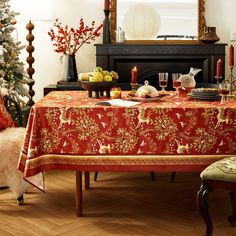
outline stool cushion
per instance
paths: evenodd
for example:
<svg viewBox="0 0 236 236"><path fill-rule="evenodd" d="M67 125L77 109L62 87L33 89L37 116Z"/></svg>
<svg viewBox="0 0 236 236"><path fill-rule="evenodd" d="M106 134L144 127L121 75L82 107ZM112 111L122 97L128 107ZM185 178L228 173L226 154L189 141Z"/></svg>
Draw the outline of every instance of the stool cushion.
<svg viewBox="0 0 236 236"><path fill-rule="evenodd" d="M234 157L228 157L221 160L217 161L209 166L204 170L202 171L201 175L200 175L203 180L216 180L221 181L236 182L236 156L232 156Z"/></svg>

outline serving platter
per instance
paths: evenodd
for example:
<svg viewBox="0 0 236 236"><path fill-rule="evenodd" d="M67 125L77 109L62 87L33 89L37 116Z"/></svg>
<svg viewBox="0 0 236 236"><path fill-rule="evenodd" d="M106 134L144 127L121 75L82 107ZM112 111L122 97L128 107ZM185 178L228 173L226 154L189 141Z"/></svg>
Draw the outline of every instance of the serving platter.
<svg viewBox="0 0 236 236"><path fill-rule="evenodd" d="M146 102L153 102L158 101L162 98L169 95L170 94L160 94L154 97L148 97L144 98L130 95L127 96L127 99L131 101Z"/></svg>

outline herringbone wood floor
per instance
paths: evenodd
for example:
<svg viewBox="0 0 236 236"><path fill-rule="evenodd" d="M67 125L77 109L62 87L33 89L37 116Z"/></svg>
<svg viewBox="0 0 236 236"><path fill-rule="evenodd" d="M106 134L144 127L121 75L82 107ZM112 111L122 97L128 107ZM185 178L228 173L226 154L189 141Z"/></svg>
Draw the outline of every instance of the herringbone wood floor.
<svg viewBox="0 0 236 236"><path fill-rule="evenodd" d="M0 190L0 236L10 236L14 235L21 236L53 236L57 235L70 236L152 236L203 236L205 229L203 222L196 208L195 199L200 182L198 174L177 173L177 175L175 183L170 183L170 173L156 173L156 182L151 182L149 173L99 173L98 181L94 182L91 175L91 190L83 192L83 207L84 214L82 218L75 217L75 172L65 171L46 172L46 195L35 189L31 189L25 196L25 205L21 206L16 205L14 194L7 190ZM230 203L228 193L219 190L209 195L210 209L214 225L214 236L236 236L236 228L231 228L226 220L231 211Z"/></svg>

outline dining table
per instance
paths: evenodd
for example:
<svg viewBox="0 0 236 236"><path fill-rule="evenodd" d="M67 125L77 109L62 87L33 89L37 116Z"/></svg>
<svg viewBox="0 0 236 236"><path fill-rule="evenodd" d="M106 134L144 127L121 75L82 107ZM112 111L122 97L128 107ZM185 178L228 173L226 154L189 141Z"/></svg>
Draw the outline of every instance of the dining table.
<svg viewBox="0 0 236 236"><path fill-rule="evenodd" d="M219 99L213 100L201 100L192 98L188 96L183 96L176 98L173 91L166 91L165 95L150 99L135 99L123 90L121 99L111 100L106 97L94 98L88 97L87 91L52 91L40 100L31 108L22 149L19 159L18 169L23 172L24 179L43 191L45 191L43 172L53 170L67 170L76 171L76 216L82 216L82 172L102 171L115 172L125 171L130 172L200 172L207 166L224 157L236 155L236 98L231 98L222 105Z"/></svg>

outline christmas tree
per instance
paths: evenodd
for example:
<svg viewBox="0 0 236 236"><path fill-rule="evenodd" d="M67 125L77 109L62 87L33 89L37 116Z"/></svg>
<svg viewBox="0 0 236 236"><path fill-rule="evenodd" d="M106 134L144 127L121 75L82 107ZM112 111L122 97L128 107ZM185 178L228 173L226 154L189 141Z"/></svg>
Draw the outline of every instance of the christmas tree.
<svg viewBox="0 0 236 236"><path fill-rule="evenodd" d="M12 97L21 104L25 102L21 98L26 96L30 98L28 91L28 86L24 86L28 83L32 81L28 78L27 74L24 69L24 63L20 62L19 56L20 52L24 47L20 46L20 42L13 38L12 33L15 29L14 24L15 26L16 22L15 15L19 14L10 9L9 0L0 0L0 92L2 87L8 89L8 95Z"/></svg>

